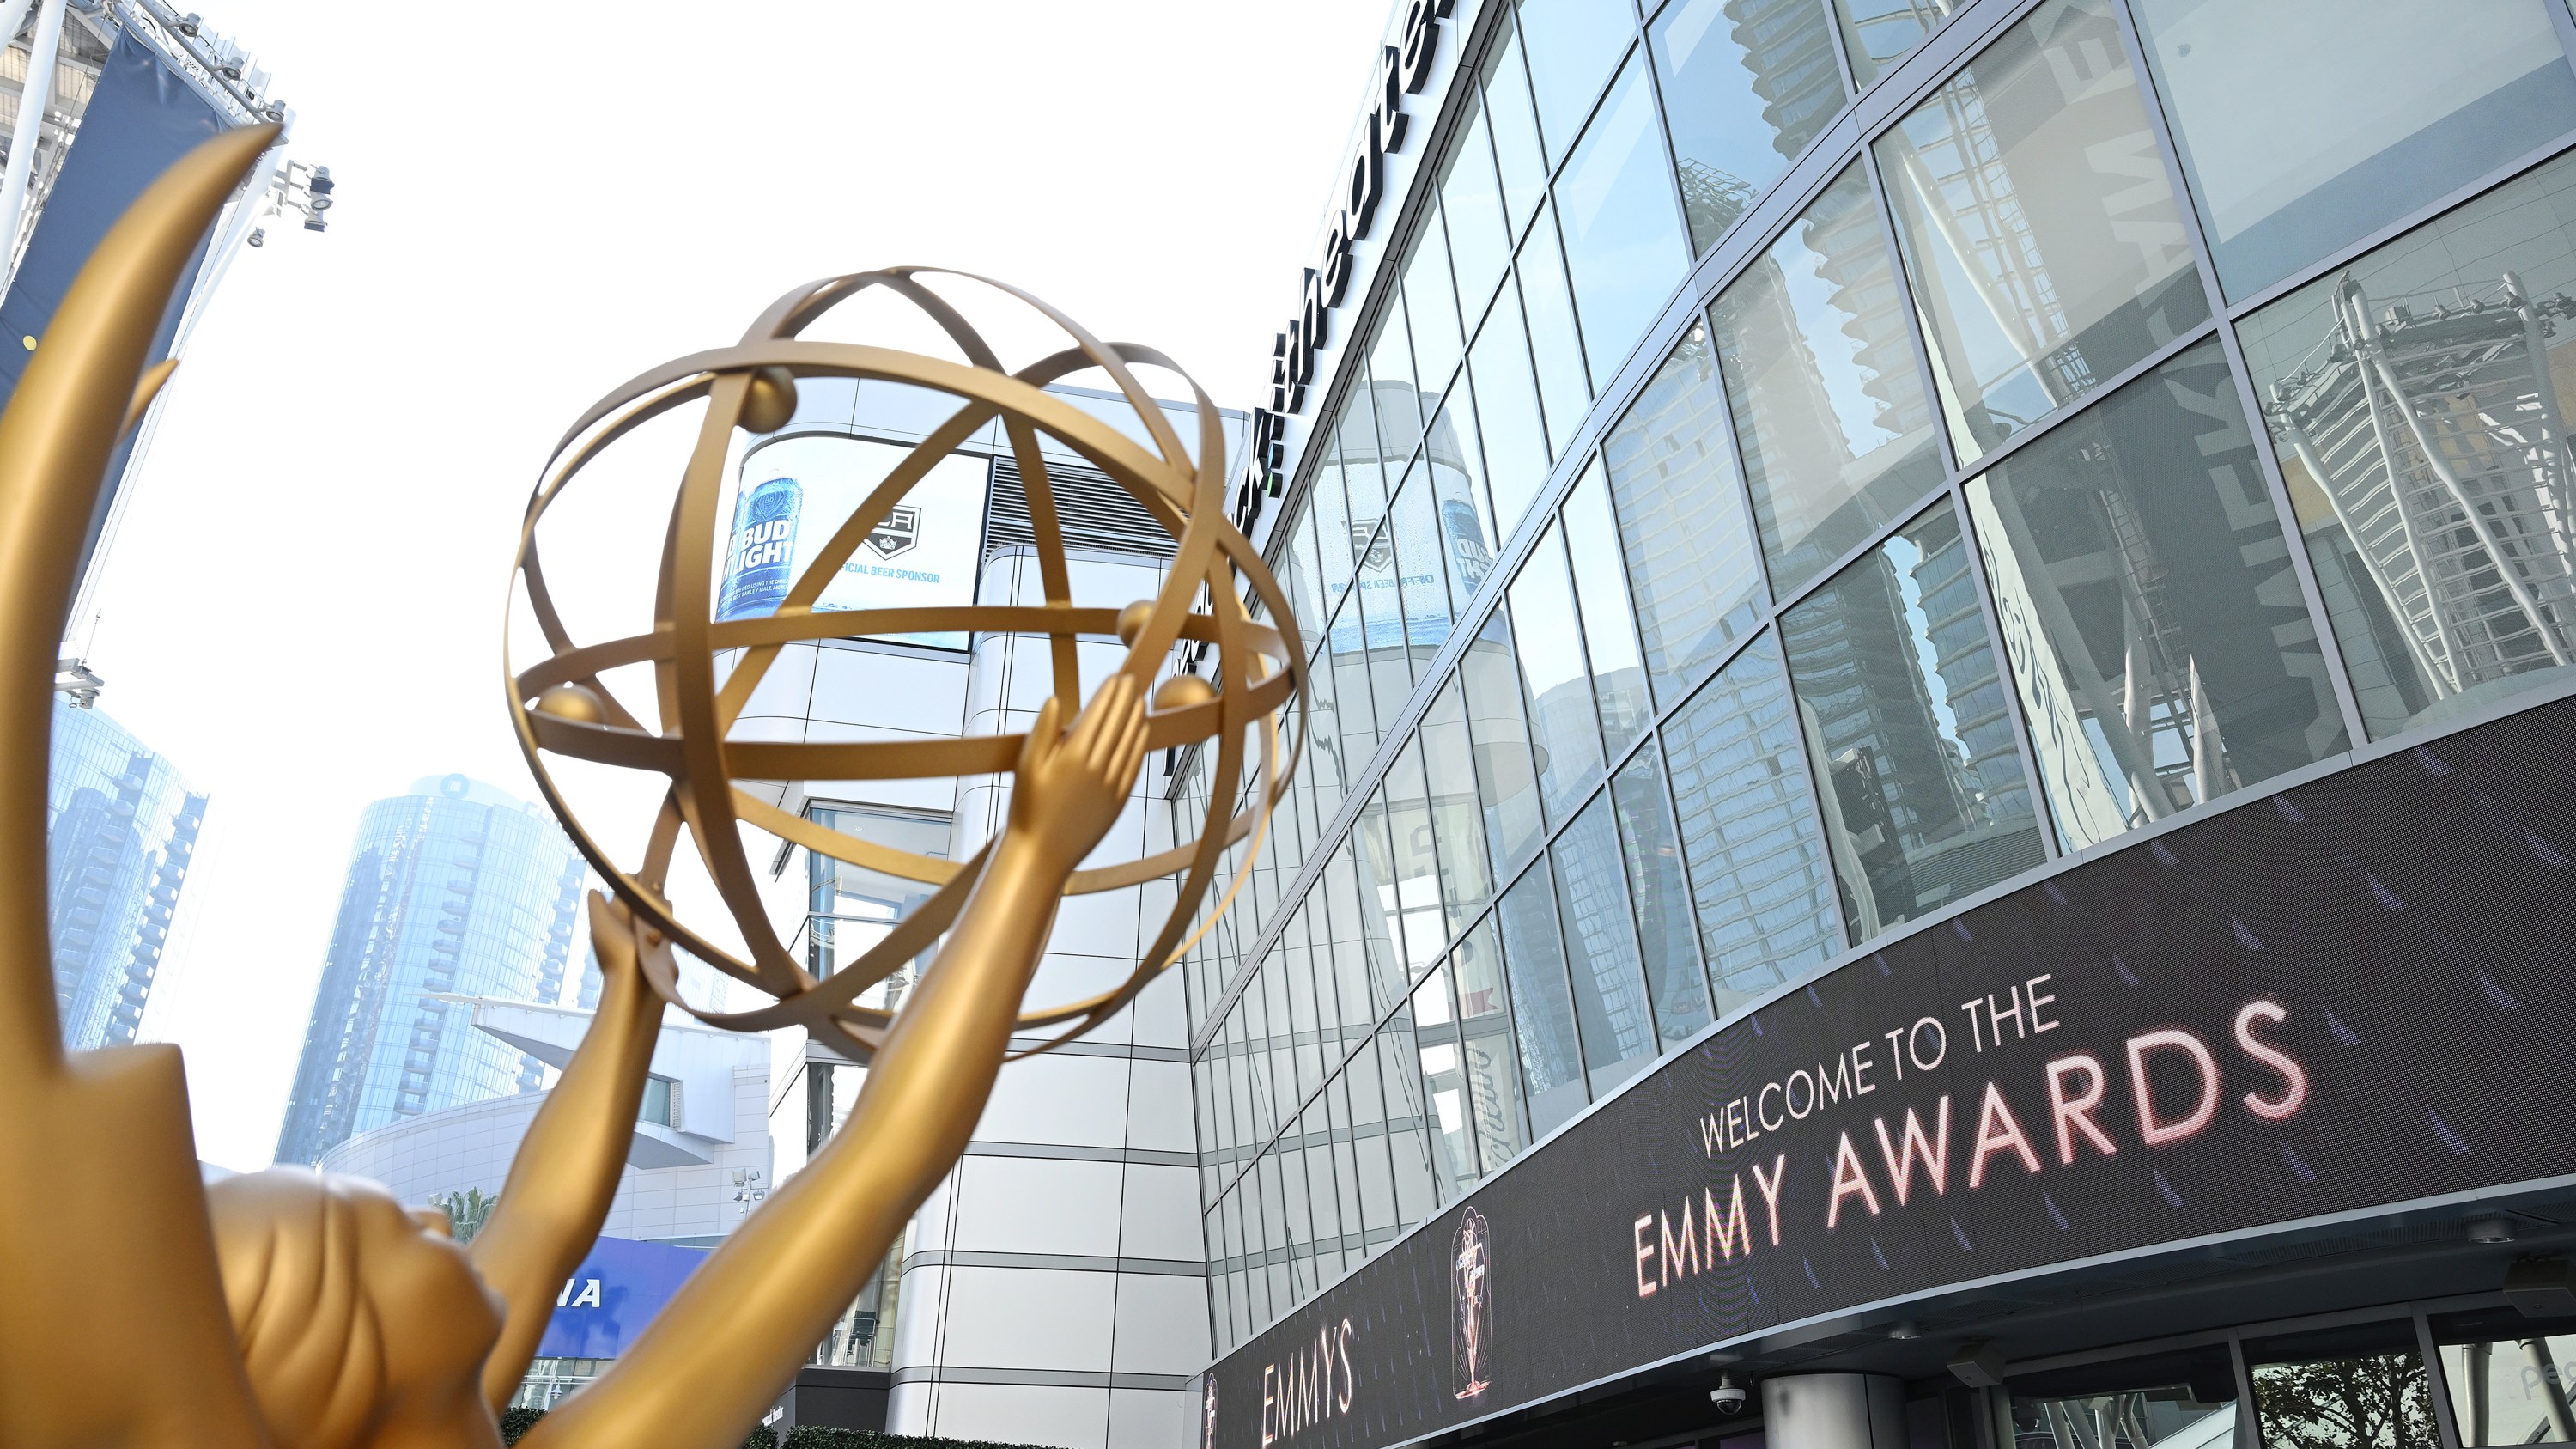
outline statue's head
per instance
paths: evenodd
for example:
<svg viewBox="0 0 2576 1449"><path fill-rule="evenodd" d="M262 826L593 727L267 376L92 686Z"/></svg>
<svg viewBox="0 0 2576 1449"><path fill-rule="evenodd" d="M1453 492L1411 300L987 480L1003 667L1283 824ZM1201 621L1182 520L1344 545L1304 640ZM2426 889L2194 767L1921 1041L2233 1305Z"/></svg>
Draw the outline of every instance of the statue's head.
<svg viewBox="0 0 2576 1449"><path fill-rule="evenodd" d="M273 1440L282 1449L319 1449L420 1438L463 1445L498 1440L479 1390L480 1369L502 1323L502 1306L477 1278L463 1249L449 1238L444 1213L408 1211L384 1188L370 1181L281 1167L211 1184L208 1199L223 1288L248 1377Z"/></svg>

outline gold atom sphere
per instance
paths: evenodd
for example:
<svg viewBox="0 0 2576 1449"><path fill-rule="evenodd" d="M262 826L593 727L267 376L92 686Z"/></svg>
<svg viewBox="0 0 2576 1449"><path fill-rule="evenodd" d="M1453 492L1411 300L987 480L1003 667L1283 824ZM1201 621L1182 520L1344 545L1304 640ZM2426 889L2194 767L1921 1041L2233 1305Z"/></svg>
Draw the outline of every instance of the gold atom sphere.
<svg viewBox="0 0 2576 1449"><path fill-rule="evenodd" d="M1047 637L1054 694L1068 723L1081 708L1077 640L1115 637L1128 649L1119 671L1149 683L1183 638L1213 649L1217 682L1177 674L1155 691L1147 725L1153 749L1214 741L1207 810L1195 839L1140 858L1074 871L1067 894L1110 891L1178 875L1181 887L1134 972L1113 990L1021 1014L1021 1031L1065 1027L1048 1045L1072 1039L1116 1012L1205 932L1249 871L1269 809L1286 789L1304 733L1305 670L1287 598L1225 510L1225 438L1218 412L1194 381L1195 452L1130 372L1138 364L1187 375L1150 347L1100 341L1067 316L1019 289L974 277L1038 311L1073 344L1016 372L1005 372L983 337L920 279L940 269L898 268L826 279L785 293L734 344L656 366L614 390L585 413L551 454L525 513L513 585L549 652L507 679L514 727L539 789L580 851L632 910L699 959L775 999L756 1010L717 1013L686 1002L667 955L647 967L660 994L712 1025L751 1032L798 1024L861 1061L879 1044L893 1016L855 998L926 950L958 915L986 857L951 862L875 844L790 813L738 784L958 777L1010 772L1025 742L1020 733L912 741L790 742L731 738L734 722L785 644L845 636L974 631ZM771 434L789 424L799 377L882 379L950 395L958 407L847 515L769 617L716 619L725 466L735 430ZM815 609L826 585L931 468L998 416L1028 494L1045 597L1043 605ZM708 407L669 514L651 633L582 644L569 634L539 566L538 524L590 462L646 421L703 398ZM858 959L819 979L798 963L765 911L744 823L823 856L936 888ZM1173 562L1157 597L1119 606L1075 599L1039 436L1051 438L1115 481L1174 538ZM547 762L552 755L651 773L668 781L661 809L631 868L607 853L569 807ZM873 287L916 306L955 343L967 361L801 336L825 312ZM722 949L677 916L667 899L669 869L683 838L696 850L747 947L747 958ZM1151 449L1044 388L1090 368L1108 374L1137 415ZM639 663L653 669L656 726L626 706L601 676ZM1214 911L1190 930L1225 849L1249 839L1240 868ZM1283 750L1277 722L1293 701L1300 714ZM1245 590L1263 605L1268 623L1250 616Z"/></svg>

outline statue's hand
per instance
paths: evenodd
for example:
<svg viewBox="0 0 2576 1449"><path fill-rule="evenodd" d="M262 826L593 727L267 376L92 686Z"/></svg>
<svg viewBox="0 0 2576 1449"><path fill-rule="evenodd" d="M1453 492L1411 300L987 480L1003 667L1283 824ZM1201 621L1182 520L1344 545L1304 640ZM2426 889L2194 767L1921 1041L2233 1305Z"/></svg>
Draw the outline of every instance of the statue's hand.
<svg viewBox="0 0 2576 1449"><path fill-rule="evenodd" d="M1141 764L1146 738L1144 698L1138 681L1122 672L1104 683L1067 733L1062 731L1060 704L1051 696L1030 729L1016 771L1016 782L1010 809L1010 833L1069 872L1098 843L1125 804Z"/></svg>

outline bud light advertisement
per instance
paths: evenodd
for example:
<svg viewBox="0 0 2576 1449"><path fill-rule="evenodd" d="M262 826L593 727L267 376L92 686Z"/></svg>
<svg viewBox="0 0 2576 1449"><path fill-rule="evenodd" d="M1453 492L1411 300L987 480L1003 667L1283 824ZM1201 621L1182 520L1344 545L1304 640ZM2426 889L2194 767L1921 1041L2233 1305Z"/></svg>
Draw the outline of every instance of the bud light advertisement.
<svg viewBox="0 0 2576 1449"><path fill-rule="evenodd" d="M911 453L907 446L839 435L808 435L776 439L753 450L741 465L716 612L720 621L769 616L782 605L870 493ZM985 457L961 454L941 458L835 565L810 606L816 612L971 605L981 556L990 467ZM965 649L968 635L963 630L870 636L947 649Z"/></svg>

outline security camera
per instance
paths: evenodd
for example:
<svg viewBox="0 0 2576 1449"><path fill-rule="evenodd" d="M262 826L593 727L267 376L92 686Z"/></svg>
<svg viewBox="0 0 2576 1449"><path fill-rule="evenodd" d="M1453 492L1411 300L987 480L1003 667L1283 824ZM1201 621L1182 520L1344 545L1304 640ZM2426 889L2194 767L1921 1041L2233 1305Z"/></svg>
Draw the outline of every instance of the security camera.
<svg viewBox="0 0 2576 1449"><path fill-rule="evenodd" d="M1722 1375L1719 1386L1710 1392L1710 1401L1722 1415L1732 1415L1743 1410L1748 1400L1748 1393L1745 1387L1736 1382L1732 1374Z"/></svg>

